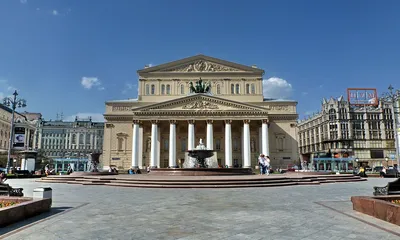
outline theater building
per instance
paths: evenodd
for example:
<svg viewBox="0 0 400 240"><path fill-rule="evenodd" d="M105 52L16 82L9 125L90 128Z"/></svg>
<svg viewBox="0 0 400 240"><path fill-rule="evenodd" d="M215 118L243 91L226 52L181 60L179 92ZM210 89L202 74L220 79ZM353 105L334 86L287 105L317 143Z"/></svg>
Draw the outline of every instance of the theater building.
<svg viewBox="0 0 400 240"><path fill-rule="evenodd" d="M297 132L296 125L298 116L296 110L297 101L264 98L262 82L264 71L254 66L247 66L203 55L198 55L191 57L151 67L146 67L138 72L139 83L137 99L114 100L106 102L105 123L102 163L105 169L111 166L116 166L120 169L149 166L158 167L181 166L187 155L187 151L196 147L201 138L204 142L207 148L214 150L219 165L231 167L254 167L257 163L257 158L261 152L270 156L273 168L285 167L299 160L296 136ZM200 93L190 89L201 79L209 89Z"/></svg>

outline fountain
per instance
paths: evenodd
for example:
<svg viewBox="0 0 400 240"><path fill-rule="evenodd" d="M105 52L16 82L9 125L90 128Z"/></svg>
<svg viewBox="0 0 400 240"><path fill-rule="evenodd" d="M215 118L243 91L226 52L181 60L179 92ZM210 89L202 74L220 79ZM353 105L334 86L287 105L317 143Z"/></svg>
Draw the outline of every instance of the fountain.
<svg viewBox="0 0 400 240"><path fill-rule="evenodd" d="M214 167L218 167L218 162L214 159L209 159L214 155L214 151L206 148L206 147L203 143L202 139L200 139L199 144L196 148L192 150L188 150L188 157L186 161L184 163L184 168L193 168L198 167L203 168Z"/></svg>
<svg viewBox="0 0 400 240"><path fill-rule="evenodd" d="M187 150L188 155L185 160L183 164L183 168L156 168L151 170L149 174L153 175L192 176L206 176L239 175L252 175L253 173L252 168L223 168L218 166L218 162L214 155L214 150L207 149L202 140L201 138L196 148L191 150Z"/></svg>
<svg viewBox="0 0 400 240"><path fill-rule="evenodd" d="M92 153L88 154L89 160L87 164L87 167L88 171L84 172L75 171L70 174L70 175L75 176L84 176L89 175L87 176L98 175L117 175L117 173L105 171L100 171L98 168L98 166L100 162L99 160L100 156L103 153L97 152Z"/></svg>

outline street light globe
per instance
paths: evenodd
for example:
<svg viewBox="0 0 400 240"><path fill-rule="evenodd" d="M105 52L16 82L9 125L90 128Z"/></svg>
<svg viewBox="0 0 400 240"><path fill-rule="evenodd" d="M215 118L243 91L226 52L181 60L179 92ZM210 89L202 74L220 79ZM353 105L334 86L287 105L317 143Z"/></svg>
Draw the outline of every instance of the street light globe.
<svg viewBox="0 0 400 240"><path fill-rule="evenodd" d="M385 160L388 161L390 159L387 157L385 157Z"/></svg>
<svg viewBox="0 0 400 240"><path fill-rule="evenodd" d="M354 160L357 162L360 160L357 158Z"/></svg>

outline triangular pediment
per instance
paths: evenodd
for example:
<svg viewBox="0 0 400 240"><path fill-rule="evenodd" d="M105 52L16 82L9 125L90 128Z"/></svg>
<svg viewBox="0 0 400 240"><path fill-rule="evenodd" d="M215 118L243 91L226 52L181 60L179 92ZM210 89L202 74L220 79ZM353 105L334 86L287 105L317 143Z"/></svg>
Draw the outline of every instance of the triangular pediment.
<svg viewBox="0 0 400 240"><path fill-rule="evenodd" d="M197 55L195 56L167 63L152 67L149 67L138 71L139 74L144 73L205 73L226 72L249 73L261 73L265 72L261 69L260 69L243 65L203 55Z"/></svg>
<svg viewBox="0 0 400 240"><path fill-rule="evenodd" d="M217 97L205 94L195 94L188 96L164 102L133 109L134 112L148 112L171 111L233 111L243 111L262 112L266 112L267 109L249 104L242 103Z"/></svg>

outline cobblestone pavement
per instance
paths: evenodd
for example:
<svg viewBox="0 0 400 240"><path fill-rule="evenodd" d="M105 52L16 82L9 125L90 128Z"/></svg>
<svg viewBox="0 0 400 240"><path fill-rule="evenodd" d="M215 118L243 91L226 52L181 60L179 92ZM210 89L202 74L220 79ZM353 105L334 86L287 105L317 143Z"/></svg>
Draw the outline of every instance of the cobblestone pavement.
<svg viewBox="0 0 400 240"><path fill-rule="evenodd" d="M32 196L33 188L41 186L50 186L53 190L53 209L51 214L31 219L19 224L0 229L0 238L11 239L116 239L178 239L182 240L195 239L230 239L277 239L281 240L298 239L310 240L333 239L400 239L400 227L353 211L349 197L356 195L372 195L372 186L382 186L395 179L370 179L364 182L326 184L314 186L300 186L261 188L229 189L148 189L101 186L90 186L40 183L30 179L8 181L14 187L23 187L26 196Z"/></svg>

